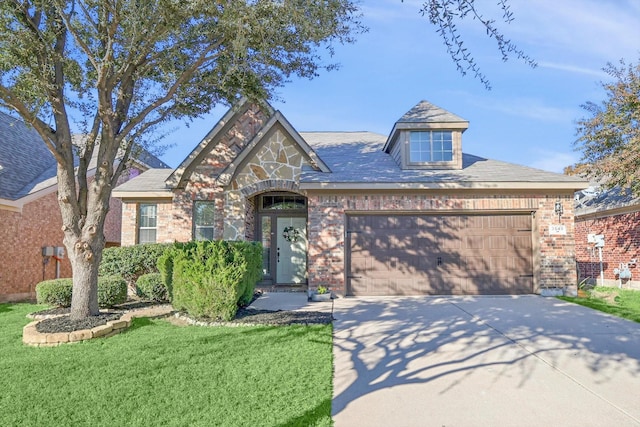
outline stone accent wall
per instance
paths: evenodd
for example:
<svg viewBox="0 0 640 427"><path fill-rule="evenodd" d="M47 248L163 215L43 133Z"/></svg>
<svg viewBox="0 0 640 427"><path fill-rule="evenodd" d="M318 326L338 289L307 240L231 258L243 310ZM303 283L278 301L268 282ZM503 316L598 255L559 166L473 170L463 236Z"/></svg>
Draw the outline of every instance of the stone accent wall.
<svg viewBox="0 0 640 427"><path fill-rule="evenodd" d="M555 195L477 195L463 194L459 195L435 194L399 194L387 193L363 195L316 193L308 192L309 214L309 287L314 288L321 284L328 285L339 294L345 294L345 270L346 258L345 235L346 213L370 212L383 213L435 213L439 211L451 213L494 213L501 210L535 212L533 237L534 241L534 263L540 266L534 270L536 288L547 287L575 287L576 282L573 213L573 197L571 193L560 196L564 209L564 213L559 222L554 212L554 205L559 197ZM558 223L566 226L566 235L551 235L549 225Z"/></svg>
<svg viewBox="0 0 640 427"><path fill-rule="evenodd" d="M619 286L620 282L614 273L614 269L619 268L621 263L629 263L633 258L640 262L640 211L596 218L576 218L576 257L581 278L590 278L596 280L600 283L600 268L599 253L592 243L587 243L587 235L591 233L605 235L605 245L602 251L605 285L614 286ZM630 266L632 280L623 282L624 287L640 289L640 268L638 264Z"/></svg>
<svg viewBox="0 0 640 427"><path fill-rule="evenodd" d="M224 239L235 240L243 240L249 235L253 234L253 230L245 229L248 223L246 214L249 207L247 201L257 194L269 191L276 191L281 190L299 192L297 183L303 166L310 165L298 145L285 136L286 135L278 129L246 159L243 166L238 170L233 180L227 188L224 209L225 214Z"/></svg>

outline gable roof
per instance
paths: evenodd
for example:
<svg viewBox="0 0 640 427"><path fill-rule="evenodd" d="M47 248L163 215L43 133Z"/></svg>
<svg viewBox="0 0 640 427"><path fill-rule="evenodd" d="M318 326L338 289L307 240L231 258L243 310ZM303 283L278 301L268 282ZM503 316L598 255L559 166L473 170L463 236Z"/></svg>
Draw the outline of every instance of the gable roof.
<svg viewBox="0 0 640 427"><path fill-rule="evenodd" d="M192 172L221 140L241 116L251 108L252 104L246 99L242 99L239 103L230 109L226 113L166 180L167 188L180 188L184 186ZM217 178L217 182L222 185L228 185L237 169L243 161L273 128L280 126L292 139L308 157L311 163L320 170L324 172L329 172L329 168L325 164L288 121L281 112L275 111L269 103L265 102L266 109L269 117L248 144L239 152L234 160L222 170ZM121 192L122 187L118 187Z"/></svg>
<svg viewBox="0 0 640 427"><path fill-rule="evenodd" d="M204 158L210 151L231 128L241 116L249 110L251 104L245 97L229 109L225 114L181 163L169 176L166 180L167 187L176 188L184 186L194 168L201 163ZM274 111L270 104L265 101L265 107L271 115Z"/></svg>
<svg viewBox="0 0 640 427"><path fill-rule="evenodd" d="M222 185L228 185L231 181L236 170L242 164L243 160L249 156L270 133L271 130L277 127L281 127L284 131L308 158L314 169L321 172L327 173L331 171L324 162L307 143L301 135L297 132L280 111L276 111L260 130L252 140L238 155L234 161L225 168L220 174L216 181Z"/></svg>

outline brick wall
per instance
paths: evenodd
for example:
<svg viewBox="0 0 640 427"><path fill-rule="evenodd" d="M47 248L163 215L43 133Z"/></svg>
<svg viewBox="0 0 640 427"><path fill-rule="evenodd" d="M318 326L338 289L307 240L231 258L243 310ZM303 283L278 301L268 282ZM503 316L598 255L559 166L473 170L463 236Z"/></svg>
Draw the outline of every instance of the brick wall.
<svg viewBox="0 0 640 427"><path fill-rule="evenodd" d="M63 246L62 220L55 190L25 205L20 213L0 209L0 301L26 300L35 298L35 287L43 278L43 259L41 252L42 246ZM120 244L122 214L121 200L112 198L110 202L110 209L105 219L104 234L108 245L115 246ZM56 264L53 258L44 267L44 280L54 279L56 275ZM72 277L71 266L66 256L60 263L60 277Z"/></svg>
<svg viewBox="0 0 640 427"><path fill-rule="evenodd" d="M619 285L618 277L614 273L614 269L619 268L621 263L628 263L633 259L640 261L640 212L633 212L610 216L589 219L581 218L576 219L576 257L581 278L591 278L600 280L600 268L599 253L592 243L587 242L588 234L597 234L604 235L606 245L602 248L603 268L604 276L606 285ZM625 286L636 288L640 288L640 268L636 265L631 265L632 281L624 281Z"/></svg>
<svg viewBox="0 0 640 427"><path fill-rule="evenodd" d="M338 293L345 293L345 231L346 213L373 211L383 213L430 213L435 211L469 213L495 212L503 210L535 212L533 237L534 241L534 262L538 259L538 266L534 271L536 287L576 287L573 211L573 199L571 193L560 196L564 209L564 213L559 222L554 212L554 206L559 196L535 195L500 195L486 196L480 195L404 194L347 195L313 194L309 193L308 197L309 211L309 286L313 288L321 284L327 284ZM566 235L550 235L549 224L563 224L566 228Z"/></svg>
<svg viewBox="0 0 640 427"><path fill-rule="evenodd" d="M40 251L43 246L63 246L62 220L55 192L52 192L24 206L21 212L12 212L0 209L0 259L0 301L7 301L31 299L35 297L35 285L43 280L43 258ZM112 209L107 216L108 220L105 225L105 236L118 236L115 242L119 243L119 236L120 212L116 209ZM56 268L54 259L50 259L48 264L44 265L44 280L55 278ZM60 264L60 277L71 277L71 266L66 255Z"/></svg>
<svg viewBox="0 0 640 427"><path fill-rule="evenodd" d="M232 207L238 211L239 223L231 227L225 224L225 218L229 219L229 193L215 182L218 177L254 137L267 118L259 108L252 106L239 117L224 134L218 135L206 152L202 154L202 159L187 170L188 180L184 189L175 189L172 200L148 201L150 203L158 203L158 219L157 242L190 241L193 237L193 204L195 200L215 201L216 212L215 219L216 224L214 238L219 239L245 238L245 206L243 201ZM137 208L140 203L148 203L139 200L125 200L123 210L122 245L132 245L137 243Z"/></svg>

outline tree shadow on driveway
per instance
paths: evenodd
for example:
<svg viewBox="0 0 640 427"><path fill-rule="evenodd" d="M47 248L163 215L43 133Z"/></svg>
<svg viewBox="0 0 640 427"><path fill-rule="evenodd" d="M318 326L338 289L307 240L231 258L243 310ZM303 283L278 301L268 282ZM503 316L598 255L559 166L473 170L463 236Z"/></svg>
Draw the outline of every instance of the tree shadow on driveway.
<svg viewBox="0 0 640 427"><path fill-rule="evenodd" d="M473 297L415 297L343 299L336 304L334 328L334 395L332 413L338 426L342 420L353 422L356 412L369 408L366 412L377 426L388 422L403 425L395 416L408 417L430 414L437 418L435 425L464 421L464 410L484 411L496 423L516 421L535 413L539 424L559 422L558 413L571 414L573 421L593 421L592 412L596 412L608 422L640 422L640 409L635 401L640 389L640 325L555 299L530 296Z"/></svg>

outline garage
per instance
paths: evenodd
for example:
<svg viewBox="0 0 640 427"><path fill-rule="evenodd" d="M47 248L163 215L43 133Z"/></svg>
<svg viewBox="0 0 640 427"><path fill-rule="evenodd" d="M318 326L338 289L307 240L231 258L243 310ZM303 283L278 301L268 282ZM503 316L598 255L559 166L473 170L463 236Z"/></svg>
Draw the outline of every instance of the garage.
<svg viewBox="0 0 640 427"><path fill-rule="evenodd" d="M486 215L348 215L347 220L347 294L356 296L373 295L474 295L527 294L533 292L533 272L532 217L528 214Z"/></svg>

